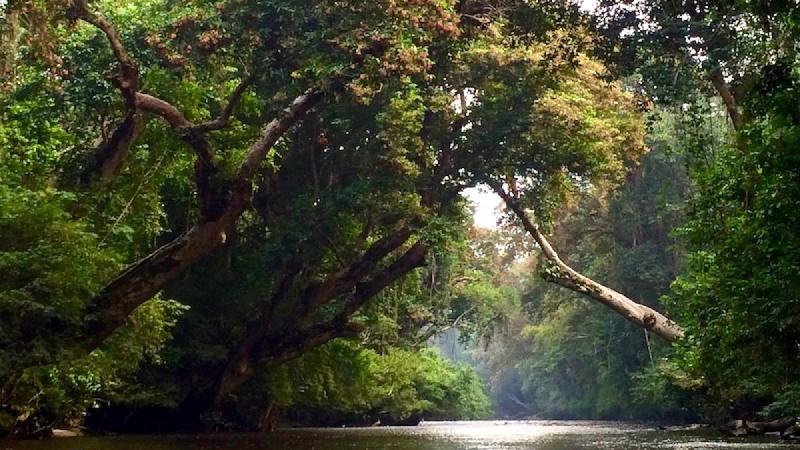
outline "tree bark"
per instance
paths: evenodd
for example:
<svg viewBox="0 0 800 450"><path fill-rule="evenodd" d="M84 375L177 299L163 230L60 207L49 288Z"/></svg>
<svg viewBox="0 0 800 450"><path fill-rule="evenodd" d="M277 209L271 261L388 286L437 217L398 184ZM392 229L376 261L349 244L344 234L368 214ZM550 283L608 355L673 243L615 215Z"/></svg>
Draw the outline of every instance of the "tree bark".
<svg viewBox="0 0 800 450"><path fill-rule="evenodd" d="M729 87L720 69L716 68L708 72L710 81L721 98L722 99L729 117L735 130L740 130L743 125L743 120L740 112L739 111L736 99Z"/></svg>
<svg viewBox="0 0 800 450"><path fill-rule="evenodd" d="M557 253L537 227L530 219L516 199L509 195L499 183L490 183L492 187L504 201L506 205L517 217L525 230L536 242L539 246L543 256L555 266L556 270L545 275L546 279L569 289L587 296L610 308L628 320L643 328L651 331L670 343L683 336L684 332L678 325L650 307L638 303L624 295L597 282L581 274L562 261Z"/></svg>
<svg viewBox="0 0 800 450"><path fill-rule="evenodd" d="M128 115L112 134L110 138L94 150L94 156L96 163L86 168L91 172L99 171L99 179L100 183L105 183L109 181L118 174L129 154L132 147L142 130L142 118L135 108L129 110ZM90 183L95 173L85 173L84 176L86 184Z"/></svg>
<svg viewBox="0 0 800 450"><path fill-rule="evenodd" d="M14 9L6 8L5 17L0 22L0 92L5 89L11 87L16 77L16 70L17 56L20 33L19 16L19 12Z"/></svg>
<svg viewBox="0 0 800 450"><path fill-rule="evenodd" d="M288 293L296 274L286 274L267 303L260 317L249 325L244 334L226 360L210 373L202 374L201 381L194 386L181 403L180 408L186 415L197 415L207 410L214 405L223 392L229 392L232 386L238 386L244 374L250 375L250 357L255 348L270 330L274 312L279 302L283 301Z"/></svg>

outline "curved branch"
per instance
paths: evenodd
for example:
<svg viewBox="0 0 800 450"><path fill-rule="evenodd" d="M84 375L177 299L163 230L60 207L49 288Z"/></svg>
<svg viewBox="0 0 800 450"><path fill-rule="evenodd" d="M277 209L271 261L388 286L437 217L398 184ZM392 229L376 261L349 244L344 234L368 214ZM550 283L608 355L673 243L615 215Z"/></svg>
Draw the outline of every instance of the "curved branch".
<svg viewBox="0 0 800 450"><path fill-rule="evenodd" d="M236 180L236 189L224 207L218 219L212 221L202 220L194 224L190 230L129 267L92 299L87 308L89 316L86 324L89 338L84 346L88 350L92 350L102 343L112 332L125 323L129 314L140 305L152 297L196 262L206 256L225 242L226 234L249 206L252 195L253 177L258 166L265 157L268 151L289 128L300 120L322 97L321 93L314 91L298 97L282 115L274 119L265 127L262 138L253 144L243 162Z"/></svg>
<svg viewBox="0 0 800 450"><path fill-rule="evenodd" d="M137 64L130 56L124 46L121 38L112 24L104 17L89 10L88 0L73 0L71 5L70 12L74 17L82 20L94 26L100 30L105 34L120 68L120 72L114 79L116 85L121 91L123 96L131 106L134 102L134 96L139 87L139 73Z"/></svg>
<svg viewBox="0 0 800 450"><path fill-rule="evenodd" d="M298 356L310 345L317 346L337 337L356 336L363 330L363 325L350 321L351 316L378 293L414 269L423 265L428 251L428 246L417 241L389 266L367 282L357 284L355 291L351 294L340 311L330 320L299 330L295 336L284 343L280 344L278 348L260 348L253 357L257 359L268 357L268 365L280 364Z"/></svg>
<svg viewBox="0 0 800 450"><path fill-rule="evenodd" d="M225 189L215 184L213 178L217 171L214 161L215 155L210 143L203 134L194 130L194 126L176 106L160 98L153 95L137 92L135 96L135 104L138 109L158 115L165 120L176 133L180 135L181 140L193 149L197 157L194 169L201 218L205 221L212 221L217 219L222 213L225 201Z"/></svg>
<svg viewBox="0 0 800 450"><path fill-rule="evenodd" d="M557 253L545 237L532 222L519 203L497 182L490 182L489 184L521 222L523 227L533 238L539 246L545 258L555 265L558 270L557 274L550 274L546 279L569 289L583 294L603 304L639 326L649 330L669 342L673 341L684 336L684 330L660 313L647 306L638 303L622 294L599 283L581 274L562 261Z"/></svg>
<svg viewBox="0 0 800 450"><path fill-rule="evenodd" d="M162 117L173 129L189 128L194 126L177 107L170 103L154 95L137 92L135 95L135 106L140 109Z"/></svg>
<svg viewBox="0 0 800 450"><path fill-rule="evenodd" d="M365 282L356 284L356 288L355 292L338 315L343 318L348 317L356 311L375 295L412 270L425 264L425 259L429 249L428 245L421 242L416 242L401 256L379 274L370 280Z"/></svg>
<svg viewBox="0 0 800 450"><path fill-rule="evenodd" d="M225 128L228 124L234 110L240 101L245 91L255 80L255 75L251 74L246 77L241 81L232 94L228 102L221 112L219 116L213 120L194 126L194 130L198 132L203 132L219 130Z"/></svg>
<svg viewBox="0 0 800 450"><path fill-rule="evenodd" d="M107 182L119 172L136 140L141 132L141 120L136 107L136 96L140 83L138 65L125 49L121 38L112 24L104 17L89 10L88 0L73 0L68 12L73 18L82 20L94 26L105 34L119 67L119 71L111 79L124 99L128 110L128 115L115 131L110 138L96 149L94 158L97 163L87 169L99 171L99 178L101 182ZM84 173L83 178L88 181L96 175L90 173Z"/></svg>

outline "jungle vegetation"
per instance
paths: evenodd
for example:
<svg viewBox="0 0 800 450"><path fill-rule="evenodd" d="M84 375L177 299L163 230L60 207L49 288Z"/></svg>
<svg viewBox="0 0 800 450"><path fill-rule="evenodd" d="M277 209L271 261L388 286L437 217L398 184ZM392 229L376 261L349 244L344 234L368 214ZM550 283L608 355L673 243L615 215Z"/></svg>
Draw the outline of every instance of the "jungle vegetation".
<svg viewBox="0 0 800 450"><path fill-rule="evenodd" d="M80 426L119 431L269 429L276 424L402 424L424 419L483 418L495 413L510 416L678 419L800 415L800 151L799 7L791 2L603 0L593 12L561 0L231 0L209 1L12 0L0 3L0 433L16 436L45 434L54 426ZM507 211L496 231L474 228L464 192L473 186L496 191ZM430 348L431 338L454 332L473 352L470 366L449 361Z"/></svg>

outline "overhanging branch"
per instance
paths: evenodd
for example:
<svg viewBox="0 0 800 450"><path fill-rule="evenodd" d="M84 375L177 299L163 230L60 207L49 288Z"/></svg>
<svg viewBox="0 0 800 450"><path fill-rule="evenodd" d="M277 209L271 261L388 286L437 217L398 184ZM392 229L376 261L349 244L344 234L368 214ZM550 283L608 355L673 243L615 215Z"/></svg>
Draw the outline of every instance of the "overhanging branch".
<svg viewBox="0 0 800 450"><path fill-rule="evenodd" d="M735 130L740 130L743 125L743 120L738 108L737 102L735 97L724 78L723 74L719 68L716 68L708 72L710 81L725 104L726 110Z"/></svg>
<svg viewBox="0 0 800 450"><path fill-rule="evenodd" d="M647 306L638 303L622 294L599 283L581 274L562 261L558 254L538 228L530 219L520 204L497 182L488 183L502 199L519 220L525 230L538 244L544 257L553 264L557 270L548 274L547 279L569 289L587 296L610 308L635 324L653 332L667 341L671 342L684 336L684 330L660 313Z"/></svg>

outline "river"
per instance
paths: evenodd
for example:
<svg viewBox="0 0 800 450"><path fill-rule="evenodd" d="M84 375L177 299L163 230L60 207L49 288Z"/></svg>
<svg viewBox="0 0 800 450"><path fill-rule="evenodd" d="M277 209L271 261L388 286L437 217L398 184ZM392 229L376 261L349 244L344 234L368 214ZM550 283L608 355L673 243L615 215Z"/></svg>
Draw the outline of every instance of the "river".
<svg viewBox="0 0 800 450"><path fill-rule="evenodd" d="M686 431L663 431L647 426L610 422L555 421L476 421L472 422L425 422L416 427L387 427L324 429L316 428L294 429L280 429L273 433L253 434L148 435L59 438L37 441L0 441L0 450L125 450L129 449L174 450L182 449L257 450L277 449L302 450L380 449L405 450L468 450L534 449L541 450L602 449L636 450L645 449L800 449L800 445L780 442L774 436L755 440L727 439L710 430Z"/></svg>

